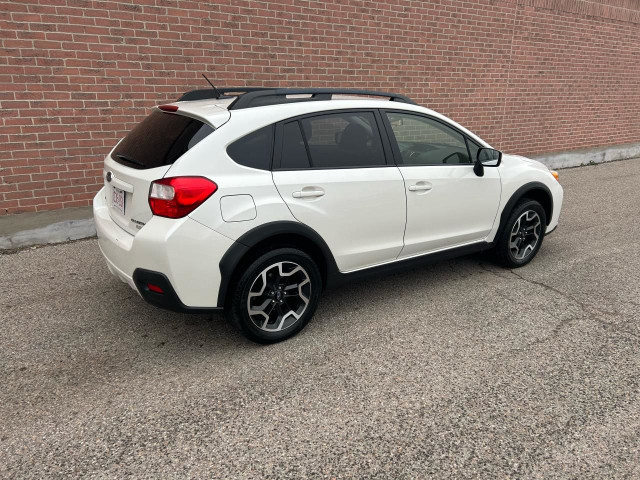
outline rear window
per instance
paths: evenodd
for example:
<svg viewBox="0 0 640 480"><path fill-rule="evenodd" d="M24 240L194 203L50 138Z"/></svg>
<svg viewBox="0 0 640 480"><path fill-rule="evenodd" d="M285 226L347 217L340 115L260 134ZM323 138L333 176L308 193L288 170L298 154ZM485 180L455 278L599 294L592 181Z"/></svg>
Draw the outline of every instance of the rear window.
<svg viewBox="0 0 640 480"><path fill-rule="evenodd" d="M120 143L112 154L112 158L117 162L132 168L141 169L153 168L172 164L181 156L214 131L213 127L193 118L176 114L166 113L156 110L133 129Z"/></svg>

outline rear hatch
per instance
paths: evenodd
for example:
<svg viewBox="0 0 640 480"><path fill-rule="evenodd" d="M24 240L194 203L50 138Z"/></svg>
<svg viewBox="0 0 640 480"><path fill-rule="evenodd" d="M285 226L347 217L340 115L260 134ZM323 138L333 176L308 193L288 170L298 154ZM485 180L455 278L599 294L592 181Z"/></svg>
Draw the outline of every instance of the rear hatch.
<svg viewBox="0 0 640 480"><path fill-rule="evenodd" d="M104 172L106 196L111 219L126 231L133 235L153 217L148 201L148 196L151 182L164 177L174 162L214 131L214 127L200 119L177 113L170 113L155 109L150 115L133 129L104 160Z"/></svg>

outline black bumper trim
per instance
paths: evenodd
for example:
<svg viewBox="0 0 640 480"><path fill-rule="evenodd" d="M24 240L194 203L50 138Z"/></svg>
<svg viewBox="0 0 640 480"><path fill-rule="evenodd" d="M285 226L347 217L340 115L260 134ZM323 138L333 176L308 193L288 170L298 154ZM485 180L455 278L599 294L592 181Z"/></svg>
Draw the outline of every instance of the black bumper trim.
<svg viewBox="0 0 640 480"><path fill-rule="evenodd" d="M145 301L157 307L181 313L207 313L221 311L222 307L190 307L183 304L176 293L167 277L162 273L140 268L137 268L133 274L133 280L139 292ZM164 293L158 293L150 290L147 286L149 283L160 287Z"/></svg>

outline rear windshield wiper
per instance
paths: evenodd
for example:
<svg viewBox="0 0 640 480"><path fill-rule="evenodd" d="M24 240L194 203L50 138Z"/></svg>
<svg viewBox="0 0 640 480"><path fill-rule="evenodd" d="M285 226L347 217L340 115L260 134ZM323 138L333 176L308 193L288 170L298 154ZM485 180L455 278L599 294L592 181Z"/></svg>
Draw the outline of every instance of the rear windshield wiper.
<svg viewBox="0 0 640 480"><path fill-rule="evenodd" d="M135 164L140 166L145 167L146 165L136 160L132 157L122 154L115 154L118 158L124 161Z"/></svg>

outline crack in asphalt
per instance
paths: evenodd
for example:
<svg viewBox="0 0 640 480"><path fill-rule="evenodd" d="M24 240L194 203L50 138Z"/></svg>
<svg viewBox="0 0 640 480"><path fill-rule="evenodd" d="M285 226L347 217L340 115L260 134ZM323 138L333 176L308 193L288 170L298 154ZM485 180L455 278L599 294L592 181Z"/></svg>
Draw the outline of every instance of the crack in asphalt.
<svg viewBox="0 0 640 480"><path fill-rule="evenodd" d="M618 327L625 325L631 321L631 319L617 324L603 320L599 315L605 316L608 315L617 315L623 317L628 316L622 312L616 311L612 312L595 306L584 303L571 295L543 282L527 278L512 270L508 271L521 280L530 284L536 285L559 295L569 301L573 302L579 307L586 318L593 319L598 323L605 326L610 327L622 334L627 334L640 340L640 335L626 330L622 330ZM561 320L553 329L551 333L547 336L530 343L522 349L525 349L540 344L557 337L562 329L573 321L583 317L581 314L576 316Z"/></svg>
<svg viewBox="0 0 640 480"><path fill-rule="evenodd" d="M631 321L633 317L626 321L618 324L606 321L599 316L611 316L616 315L622 317L628 317L628 315L618 311L610 311L581 301L569 294L555 287L544 282L527 278L512 269L507 272L527 283L538 286L548 291L552 292L573 303L580 308L581 314L562 319L556 324L548 335L538 338L522 347L511 349L511 351L524 351L558 337L562 330L574 321L581 318L592 319L601 325L612 328L619 333L626 334L640 340L640 335L630 331L619 328ZM508 280L508 276L502 274L490 268L482 262L479 263L480 268L487 272L504 280ZM637 306L637 303L630 300L620 302L632 305Z"/></svg>
<svg viewBox="0 0 640 480"><path fill-rule="evenodd" d="M592 309L603 315L621 315L622 313L617 311L613 312L608 311L591 305L586 304L572 296L571 295L543 282L527 278L521 275L513 270L508 271L518 278L528 283L536 285L553 292L556 293L566 299L575 302L586 314L588 309Z"/></svg>

